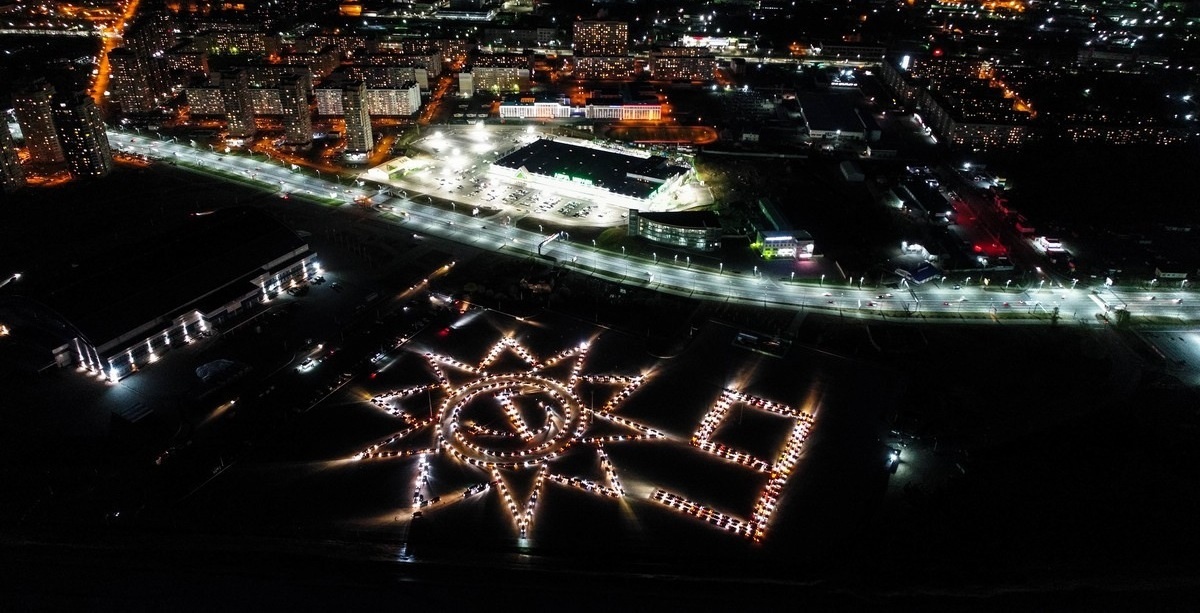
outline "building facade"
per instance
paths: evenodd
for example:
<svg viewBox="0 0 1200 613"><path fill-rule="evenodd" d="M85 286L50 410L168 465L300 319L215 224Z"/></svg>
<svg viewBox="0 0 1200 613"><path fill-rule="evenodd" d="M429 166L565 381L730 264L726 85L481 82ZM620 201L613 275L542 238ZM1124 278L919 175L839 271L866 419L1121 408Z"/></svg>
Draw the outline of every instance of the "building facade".
<svg viewBox="0 0 1200 613"><path fill-rule="evenodd" d="M756 239L753 247L760 251L762 258L770 260L783 258L794 259L808 259L814 257L815 243L812 237L808 232L801 230L775 230L759 229L756 233Z"/></svg>
<svg viewBox="0 0 1200 613"><path fill-rule="evenodd" d="M15 142L10 132L6 121L0 121L0 187L4 193L10 193L24 186L25 182L24 172L20 164Z"/></svg>
<svg viewBox="0 0 1200 613"><path fill-rule="evenodd" d="M113 158L104 123L99 109L89 97L81 93L57 98L54 107L54 121L71 176L78 178L97 178L107 176L113 168Z"/></svg>
<svg viewBox="0 0 1200 613"><path fill-rule="evenodd" d="M226 113L224 99L221 89L218 85L208 85L200 87L192 87L185 89L185 98L190 116L222 116Z"/></svg>
<svg viewBox="0 0 1200 613"><path fill-rule="evenodd" d="M421 105L420 89L417 83L412 81L395 88L365 89L366 108L368 116L410 116L418 113ZM318 115L330 117L344 116L346 113L344 101L344 84L333 87L321 86L315 90L316 109Z"/></svg>
<svg viewBox="0 0 1200 613"><path fill-rule="evenodd" d="M650 54L650 72L653 79L657 80L678 81L710 81L714 78L716 69L716 58L704 47L695 47L678 46L661 48Z"/></svg>
<svg viewBox="0 0 1200 613"><path fill-rule="evenodd" d="M333 81L340 79L360 80L365 82L369 89L383 89L396 88L414 80L419 86L421 90L429 91L429 72L425 67L416 65L399 66L365 65L351 65L335 74Z"/></svg>
<svg viewBox="0 0 1200 613"><path fill-rule="evenodd" d="M571 106L568 99L555 96L542 96L531 94L506 95L499 106L499 117L504 119L554 120L559 119L582 118L599 120L632 121L653 121L660 120L662 116L662 105L653 103L620 103L606 104L590 103L582 107Z"/></svg>
<svg viewBox="0 0 1200 613"><path fill-rule="evenodd" d="M582 80L626 80L631 78L635 64L634 58L627 56L574 56L573 61L574 78Z"/></svg>
<svg viewBox="0 0 1200 613"><path fill-rule="evenodd" d="M629 48L629 36L628 23L616 21L578 21L574 23L572 47L575 56L623 56L628 54Z"/></svg>
<svg viewBox="0 0 1200 613"><path fill-rule="evenodd" d="M467 71L459 72L458 77L459 92L463 95L469 95L480 92L498 93L503 92L518 92L528 90L531 85L529 69L513 67L488 67L476 66Z"/></svg>
<svg viewBox="0 0 1200 613"><path fill-rule="evenodd" d="M109 88L112 100L118 104L122 113L132 114L149 112L157 107L155 95L150 82L148 58L142 58L131 48L123 47L111 50L108 55L111 70Z"/></svg>
<svg viewBox="0 0 1200 613"><path fill-rule="evenodd" d="M51 85L42 79L17 92L14 98L14 108L32 164L53 164L65 161L65 156L55 128L52 101L55 91Z"/></svg>
<svg viewBox="0 0 1200 613"><path fill-rule="evenodd" d="M257 89L251 88L249 92L254 116L279 116L283 115L282 93L280 89Z"/></svg>
<svg viewBox="0 0 1200 613"><path fill-rule="evenodd" d="M391 116L410 117L418 113L421 107L420 89L415 81L411 81L396 88L380 89L371 89L366 91L367 103L367 113L371 116Z"/></svg>
<svg viewBox="0 0 1200 613"><path fill-rule="evenodd" d="M342 89L342 99L343 113L345 120L345 151L347 155L354 156L360 155L364 156L372 150L374 143L371 127L365 85L360 81L346 83Z"/></svg>
<svg viewBox="0 0 1200 613"><path fill-rule="evenodd" d="M297 76L292 76L281 81L279 90L284 129L284 141L286 145L299 148L309 147L312 142L312 125L309 98L305 90L303 77Z"/></svg>
<svg viewBox="0 0 1200 613"><path fill-rule="evenodd" d="M248 82L248 73L242 69L221 72L220 90L227 123L228 137L232 139L252 139L256 132L253 101Z"/></svg>
<svg viewBox="0 0 1200 613"><path fill-rule="evenodd" d="M652 242L688 249L706 252L719 250L723 233L718 215L711 211L661 212L642 212L630 210L628 220L628 235L644 238Z"/></svg>

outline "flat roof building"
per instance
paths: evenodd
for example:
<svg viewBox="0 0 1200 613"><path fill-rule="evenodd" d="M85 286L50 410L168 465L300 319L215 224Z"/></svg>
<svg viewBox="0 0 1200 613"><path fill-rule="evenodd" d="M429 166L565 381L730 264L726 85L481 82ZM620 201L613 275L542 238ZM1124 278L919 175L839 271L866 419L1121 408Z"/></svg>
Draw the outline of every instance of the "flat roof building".
<svg viewBox="0 0 1200 613"><path fill-rule="evenodd" d="M315 255L297 234L259 210L242 207L191 217L184 227L146 242L147 250L124 253L114 258L95 257L73 270L70 279L55 287L38 287L36 274L22 280L23 295L6 297L0 308L11 327L31 326L54 332L53 347L46 348L60 366L75 365L115 381L157 360L165 352L188 343L213 326L260 305L295 281L300 282L318 273Z"/></svg>
<svg viewBox="0 0 1200 613"><path fill-rule="evenodd" d="M764 259L786 258L805 259L815 257L815 242L811 234L803 230L793 229L790 223L772 199L762 198L757 201L759 220L753 223L755 240L751 247L758 251Z"/></svg>
<svg viewBox="0 0 1200 613"><path fill-rule="evenodd" d="M690 169L674 165L665 157L653 155L639 155L622 151L580 145L549 139L539 139L497 160L492 166L492 171L502 175L524 180L537 179L561 188L568 187L587 195L612 198L613 203L633 208L646 207L684 180Z"/></svg>
<svg viewBox="0 0 1200 613"><path fill-rule="evenodd" d="M862 118L847 97L836 94L800 94L797 98L804 119L811 137L815 139L840 139L867 140L866 126Z"/></svg>

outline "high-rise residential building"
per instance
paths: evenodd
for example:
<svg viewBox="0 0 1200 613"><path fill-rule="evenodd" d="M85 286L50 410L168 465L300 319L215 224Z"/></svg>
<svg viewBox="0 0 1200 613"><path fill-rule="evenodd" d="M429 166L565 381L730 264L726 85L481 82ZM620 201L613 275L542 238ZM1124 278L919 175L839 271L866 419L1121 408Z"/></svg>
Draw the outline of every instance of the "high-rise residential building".
<svg viewBox="0 0 1200 613"><path fill-rule="evenodd" d="M351 81L344 84L342 91L343 110L345 121L345 148L347 155L367 154L372 150L374 144L368 109L365 83L358 81Z"/></svg>
<svg viewBox="0 0 1200 613"><path fill-rule="evenodd" d="M283 123L285 131L284 140L286 144L293 146L306 147L312 143L312 127L311 116L304 78L298 74L280 80L280 99L283 112Z"/></svg>
<svg viewBox="0 0 1200 613"><path fill-rule="evenodd" d="M421 103L420 90L416 82L411 81L394 87L378 88L369 88L364 91L368 116L411 116L419 112ZM316 106L318 115L329 117L344 116L346 112L344 102L344 93L343 82L335 84L325 84L315 90Z"/></svg>
<svg viewBox="0 0 1200 613"><path fill-rule="evenodd" d="M113 158L104 123L99 109L91 99L82 92L54 98L54 121L70 173L77 178L90 178L106 176L113 168Z"/></svg>
<svg viewBox="0 0 1200 613"><path fill-rule="evenodd" d="M579 21L574 23L574 35L573 42L575 75L577 79L626 79L630 77L635 64L628 54L628 24L624 22L608 21Z"/></svg>
<svg viewBox="0 0 1200 613"><path fill-rule="evenodd" d="M8 128L7 121L0 117L0 187L6 194L22 187L25 183L24 174L18 158L15 142Z"/></svg>
<svg viewBox="0 0 1200 613"><path fill-rule="evenodd" d="M714 79L716 67L716 60L706 47L678 46L660 48L650 54L650 70L653 80L665 80L710 81Z"/></svg>
<svg viewBox="0 0 1200 613"><path fill-rule="evenodd" d="M248 77L246 71L241 69L222 71L220 86L227 122L227 129L228 137L232 139L248 139L253 137L256 131L253 108L253 104L248 83Z"/></svg>
<svg viewBox="0 0 1200 613"><path fill-rule="evenodd" d="M31 162L37 164L62 163L66 159L55 128L52 101L55 91L53 87L44 80L38 80L20 91L14 96L14 108L29 154Z"/></svg>
<svg viewBox="0 0 1200 613"><path fill-rule="evenodd" d="M627 56L579 56L574 58L574 74L576 79L619 80L625 80L630 78L635 66L634 58Z"/></svg>
<svg viewBox="0 0 1200 613"><path fill-rule="evenodd" d="M623 56L628 54L629 44L628 24L624 22L610 21L576 21L574 25L573 49L575 56Z"/></svg>
<svg viewBox="0 0 1200 613"><path fill-rule="evenodd" d="M204 116L212 116L217 117L225 115L225 107L221 89L219 84L211 83L185 89L185 99L187 103L188 112L191 117Z"/></svg>
<svg viewBox="0 0 1200 613"><path fill-rule="evenodd" d="M176 26L172 21L169 16L163 13L147 13L126 29L123 36L126 45L146 57L162 56L165 52L178 44L179 38L176 32Z"/></svg>
<svg viewBox="0 0 1200 613"><path fill-rule="evenodd" d="M367 104L369 116L412 116L419 112L421 104L420 92L419 88L415 82L408 82L396 88L380 89L367 89Z"/></svg>
<svg viewBox="0 0 1200 613"><path fill-rule="evenodd" d="M152 111L156 106L155 93L151 86L149 58L143 58L133 49L126 47L111 50L108 55L111 69L109 90L113 101L117 103L123 113L142 113Z"/></svg>
<svg viewBox="0 0 1200 613"><path fill-rule="evenodd" d="M156 102L170 95L173 85L170 81L166 55L168 51L175 47L179 41L176 31L176 24L164 13L145 13L125 31L123 38L125 47L133 51L139 59L140 66L153 100Z"/></svg>

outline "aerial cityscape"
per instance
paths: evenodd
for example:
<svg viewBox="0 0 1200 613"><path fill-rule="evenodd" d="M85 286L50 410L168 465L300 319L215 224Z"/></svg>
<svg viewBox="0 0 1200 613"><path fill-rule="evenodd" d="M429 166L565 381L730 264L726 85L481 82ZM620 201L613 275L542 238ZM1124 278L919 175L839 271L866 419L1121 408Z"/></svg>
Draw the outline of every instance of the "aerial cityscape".
<svg viewBox="0 0 1200 613"><path fill-rule="evenodd" d="M1200 158L1200 1L970 0L501 1L96 0L0 3L0 460L0 610L331 609L384 605L549 610L793 610L798 608L1191 609L1200 590L1195 520L1200 504L1200 214L1193 182Z"/></svg>

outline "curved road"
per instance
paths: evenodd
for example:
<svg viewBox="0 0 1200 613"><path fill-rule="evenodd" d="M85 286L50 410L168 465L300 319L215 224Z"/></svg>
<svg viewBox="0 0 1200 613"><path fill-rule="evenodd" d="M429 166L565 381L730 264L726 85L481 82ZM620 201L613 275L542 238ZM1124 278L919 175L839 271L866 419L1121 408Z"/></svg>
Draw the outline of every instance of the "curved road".
<svg viewBox="0 0 1200 613"><path fill-rule="evenodd" d="M566 236L545 244L540 252L562 264L607 280L677 294L737 301L741 303L823 309L861 318L931 316L937 321L956 321L960 317L1047 318L1056 306L1063 320L1095 321L1094 314L1125 307L1132 315L1191 320L1200 319L1200 298L1191 292L1164 288L1154 292L1120 290L1106 287L1065 287L1047 277L1036 286L1020 289L971 285L957 289L931 284L891 290L861 289L852 282L813 284L810 279L802 283L784 279L732 273L720 269L630 257L570 241ZM114 149L165 161L177 161L214 171L242 181L277 187L281 192L304 194L351 204L356 198L376 196L376 190L349 181L349 186L301 173L299 168L258 159L199 150L181 142L114 130L107 132ZM500 250L525 255L535 254L547 235L416 203L410 198L391 197L387 202L399 214L381 216L408 230L487 250Z"/></svg>

